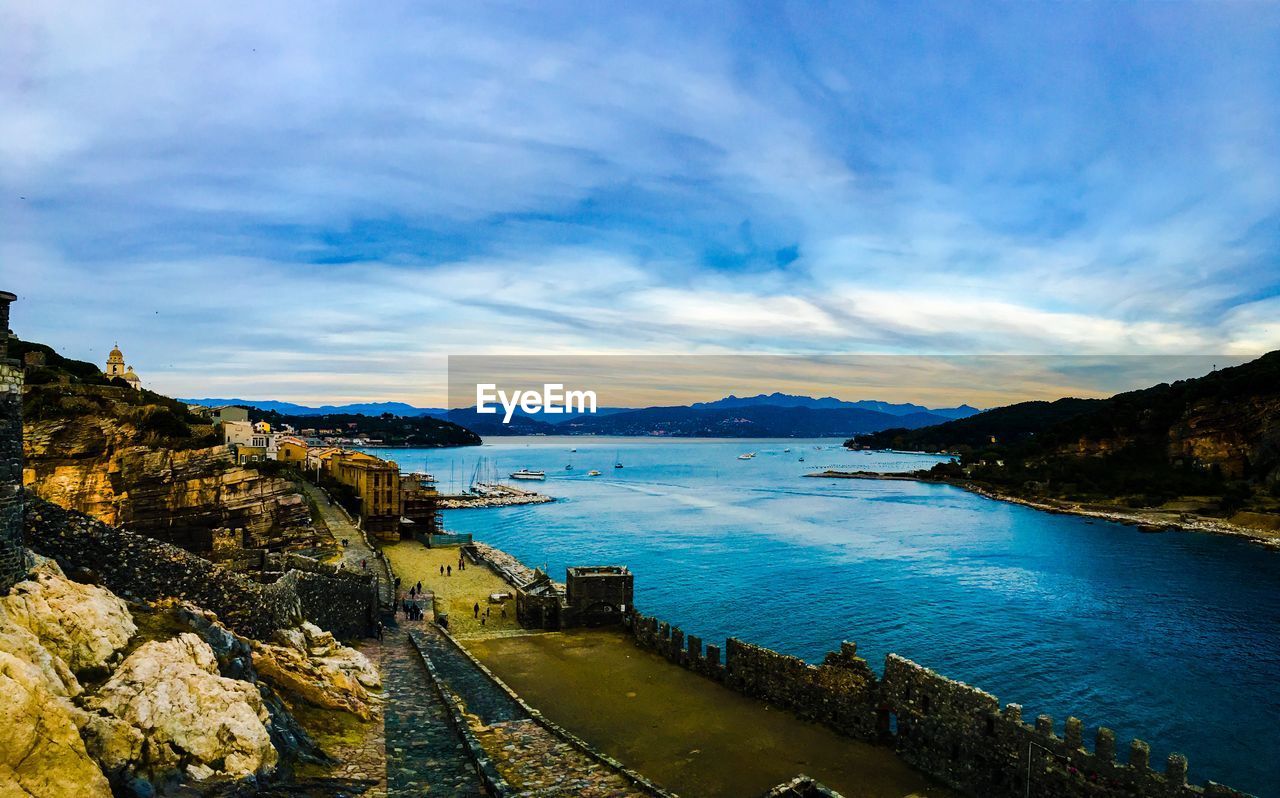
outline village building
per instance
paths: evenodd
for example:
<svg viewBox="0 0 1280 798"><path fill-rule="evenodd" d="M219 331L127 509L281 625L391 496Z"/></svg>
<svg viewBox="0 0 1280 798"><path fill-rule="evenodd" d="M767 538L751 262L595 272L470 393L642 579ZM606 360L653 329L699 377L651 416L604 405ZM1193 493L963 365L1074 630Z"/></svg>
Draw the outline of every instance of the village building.
<svg viewBox="0 0 1280 798"><path fill-rule="evenodd" d="M324 459L325 474L335 481L350 488L359 499L361 523L364 529L382 540L399 540L401 536L402 499L399 467L395 462L387 461L361 452L341 451Z"/></svg>

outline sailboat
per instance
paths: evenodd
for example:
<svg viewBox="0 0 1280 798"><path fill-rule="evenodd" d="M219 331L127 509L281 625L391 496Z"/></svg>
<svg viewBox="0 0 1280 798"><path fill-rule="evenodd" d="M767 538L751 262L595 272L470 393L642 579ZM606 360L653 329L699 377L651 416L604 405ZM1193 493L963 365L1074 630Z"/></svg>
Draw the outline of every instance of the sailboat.
<svg viewBox="0 0 1280 798"><path fill-rule="evenodd" d="M619 454L616 450L615 455L615 461L614 468L619 469L624 467L620 460Z"/></svg>

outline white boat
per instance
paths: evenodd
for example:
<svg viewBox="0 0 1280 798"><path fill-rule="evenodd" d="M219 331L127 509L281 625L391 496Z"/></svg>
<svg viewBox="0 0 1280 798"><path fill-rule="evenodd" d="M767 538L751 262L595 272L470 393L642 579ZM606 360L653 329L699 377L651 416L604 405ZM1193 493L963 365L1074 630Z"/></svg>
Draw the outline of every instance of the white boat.
<svg viewBox="0 0 1280 798"><path fill-rule="evenodd" d="M752 459L756 456L756 452L749 452L739 455L738 458L740 460L748 460Z"/></svg>
<svg viewBox="0 0 1280 798"><path fill-rule="evenodd" d="M598 470L594 470L594 469L588 472L588 476L600 476L601 474L602 473Z"/></svg>
<svg viewBox="0 0 1280 798"><path fill-rule="evenodd" d="M538 470L521 469L509 474L509 478L517 480L545 480L546 476L544 471Z"/></svg>

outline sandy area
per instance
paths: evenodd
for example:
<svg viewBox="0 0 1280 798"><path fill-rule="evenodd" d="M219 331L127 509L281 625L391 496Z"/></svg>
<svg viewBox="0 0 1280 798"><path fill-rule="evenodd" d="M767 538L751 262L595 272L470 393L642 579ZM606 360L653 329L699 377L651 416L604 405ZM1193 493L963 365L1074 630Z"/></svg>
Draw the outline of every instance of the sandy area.
<svg viewBox="0 0 1280 798"><path fill-rule="evenodd" d="M465 570L459 570L459 547L447 547L430 549L417 541L402 541L382 547L401 583L401 595L420 580L424 588L435 594L437 607L449 612L449 630L457 637L469 637L516 632L520 629L516 621L514 597L502 603L489 603L489 595L495 593L514 593L513 588L485 566L468 564ZM489 612L484 624L474 616L474 607L478 602L481 616ZM452 567L452 575L440 575L441 566Z"/></svg>

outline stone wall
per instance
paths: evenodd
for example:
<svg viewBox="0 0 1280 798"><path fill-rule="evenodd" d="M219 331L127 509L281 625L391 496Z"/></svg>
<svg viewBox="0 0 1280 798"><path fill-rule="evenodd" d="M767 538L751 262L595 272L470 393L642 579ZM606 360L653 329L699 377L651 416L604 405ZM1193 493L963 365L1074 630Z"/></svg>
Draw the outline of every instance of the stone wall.
<svg viewBox="0 0 1280 798"><path fill-rule="evenodd" d="M23 539L23 521L21 404L22 370L16 364L6 359L7 352L0 350L0 595L6 593L10 587L25 576L27 565ZM7 315L8 301L0 299L0 304L4 309L4 319L0 326L0 337L7 339Z"/></svg>
<svg viewBox="0 0 1280 798"><path fill-rule="evenodd" d="M723 665L720 649L657 619L635 613L629 627L638 646L655 652L674 663L720 682L740 693L767 701L853 738L892 745L906 762L964 794L989 798L1021 798L1027 794L1048 798L1245 798L1245 794L1211 782L1202 787L1187 784L1187 760L1179 754L1170 755L1159 773L1150 767L1148 745L1140 740L1131 741L1126 763L1117 762L1115 734L1105 727L1095 730L1092 750L1085 749L1083 724L1076 717L1067 718L1059 733L1051 717L1041 715L1032 725L1023 722L1018 704L1001 707L995 696L941 675L892 653L886 657L884 675L880 680L849 642L818 665L731 638L727 641Z"/></svg>
<svg viewBox="0 0 1280 798"><path fill-rule="evenodd" d="M39 554L53 558L70 577L96 580L120 596L141 602L170 598L187 600L216 614L222 622L242 636L269 641L276 630L297 626L304 618L337 634L368 634L371 621L366 604L356 598L363 595L353 580L292 568L268 584L223 569L209 561L173 545L107 525L88 516L30 496L26 508L27 545Z"/></svg>

